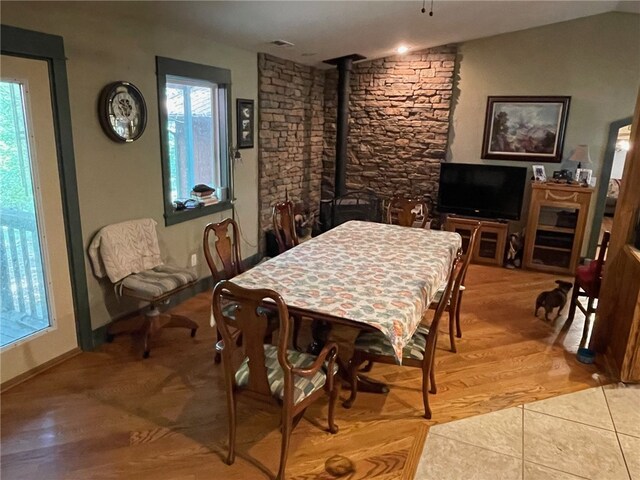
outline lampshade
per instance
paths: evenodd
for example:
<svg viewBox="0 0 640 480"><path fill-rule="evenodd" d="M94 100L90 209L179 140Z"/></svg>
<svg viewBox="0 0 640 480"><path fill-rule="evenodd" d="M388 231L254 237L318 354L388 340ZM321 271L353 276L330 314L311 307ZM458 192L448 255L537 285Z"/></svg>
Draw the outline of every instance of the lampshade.
<svg viewBox="0 0 640 480"><path fill-rule="evenodd" d="M572 154L569 158L570 161L579 162L577 163L587 164L591 162L589 151L589 145L577 145Z"/></svg>

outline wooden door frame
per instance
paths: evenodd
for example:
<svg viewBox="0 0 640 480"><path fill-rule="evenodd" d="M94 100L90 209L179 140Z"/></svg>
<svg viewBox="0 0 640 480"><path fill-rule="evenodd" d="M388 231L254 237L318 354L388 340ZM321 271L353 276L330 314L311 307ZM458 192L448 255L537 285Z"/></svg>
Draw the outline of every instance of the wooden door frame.
<svg viewBox="0 0 640 480"><path fill-rule="evenodd" d="M610 179L619 129L632 123L634 117L630 116L625 118L611 122L610 124L608 138L603 159L602 167L598 181L599 185L596 197L595 209L587 254L588 258L594 259L599 240L601 227L604 214L608 184Z"/></svg>
<svg viewBox="0 0 640 480"><path fill-rule="evenodd" d="M83 240L82 234L73 143L66 65L63 38L59 36L41 33L10 26L2 25L0 32L1 54L43 60L48 63L52 103L52 108L65 231L67 244L70 274L78 344L82 350L92 350L94 346L93 342L86 275Z"/></svg>

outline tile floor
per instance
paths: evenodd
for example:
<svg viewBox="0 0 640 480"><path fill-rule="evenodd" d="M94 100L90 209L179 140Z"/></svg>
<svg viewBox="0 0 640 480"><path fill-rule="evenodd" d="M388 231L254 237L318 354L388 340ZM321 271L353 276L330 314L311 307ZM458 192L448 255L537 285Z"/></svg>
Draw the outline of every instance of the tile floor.
<svg viewBox="0 0 640 480"><path fill-rule="evenodd" d="M577 479L610 480L640 480L640 385L617 384L594 388L432 427L429 432L415 478L417 480L573 480Z"/></svg>

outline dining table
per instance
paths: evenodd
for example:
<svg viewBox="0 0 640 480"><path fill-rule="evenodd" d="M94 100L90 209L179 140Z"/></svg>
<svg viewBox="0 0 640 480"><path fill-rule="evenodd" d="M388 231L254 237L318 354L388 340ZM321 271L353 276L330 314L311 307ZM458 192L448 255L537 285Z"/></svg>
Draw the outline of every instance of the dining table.
<svg viewBox="0 0 640 480"><path fill-rule="evenodd" d="M291 315L324 321L330 325L347 325L354 332L352 343L360 330L380 330L393 347L398 365L402 363L402 351L418 327L426 310L434 299L437 291L446 283L454 259L462 245L461 235L454 232L416 228L354 220L346 222L250 269L232 279L234 283L246 288L267 288L278 292L284 300ZM342 355L343 363L350 360Z"/></svg>

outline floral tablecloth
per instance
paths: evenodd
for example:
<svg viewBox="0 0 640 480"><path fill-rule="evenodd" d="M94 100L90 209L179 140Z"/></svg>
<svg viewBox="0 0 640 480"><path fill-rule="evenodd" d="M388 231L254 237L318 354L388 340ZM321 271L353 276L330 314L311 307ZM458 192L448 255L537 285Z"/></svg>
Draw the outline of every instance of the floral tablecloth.
<svg viewBox="0 0 640 480"><path fill-rule="evenodd" d="M382 331L394 347L398 361L401 362L403 348L416 330L424 311L429 305L439 287L446 282L453 258L461 245L461 236L456 233L358 221L349 221L233 278L233 282L246 288L268 288L277 291L288 305L366 324Z"/></svg>

